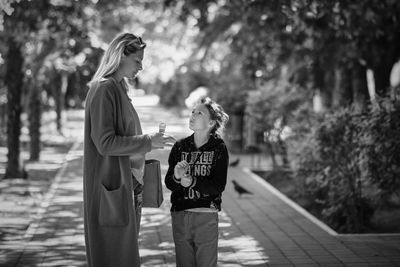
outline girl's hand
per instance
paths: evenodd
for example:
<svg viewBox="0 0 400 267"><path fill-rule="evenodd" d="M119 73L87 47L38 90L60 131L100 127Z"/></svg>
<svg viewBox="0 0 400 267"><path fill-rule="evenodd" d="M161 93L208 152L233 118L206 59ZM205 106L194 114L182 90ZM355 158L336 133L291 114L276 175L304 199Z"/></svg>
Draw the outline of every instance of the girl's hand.
<svg viewBox="0 0 400 267"><path fill-rule="evenodd" d="M186 188L190 186L192 184L193 178L193 177L188 174L184 174L182 178L181 179L181 185Z"/></svg>
<svg viewBox="0 0 400 267"><path fill-rule="evenodd" d="M181 179L188 170L189 168L189 164L184 160L177 163L174 169L174 175L177 179Z"/></svg>

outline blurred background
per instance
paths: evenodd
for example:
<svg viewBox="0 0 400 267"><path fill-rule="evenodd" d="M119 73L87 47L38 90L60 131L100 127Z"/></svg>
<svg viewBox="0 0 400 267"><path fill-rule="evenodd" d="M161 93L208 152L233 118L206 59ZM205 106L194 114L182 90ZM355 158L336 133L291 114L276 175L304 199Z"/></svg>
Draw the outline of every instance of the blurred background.
<svg viewBox="0 0 400 267"><path fill-rule="evenodd" d="M1 152L0 179L24 179L35 176L35 170L27 170L27 163L41 160L41 153L59 143L72 142L66 129L66 112L82 111L88 88L86 84L94 74L105 48L117 33L127 31L141 36L148 45L145 51L144 69L130 85L134 95L157 95L161 106L172 110L181 117L200 96L208 95L222 105L231 117L224 137L233 156L250 155L254 161L253 170L266 179L281 183L287 194L339 232L400 232L400 108L400 2L395 0L342 1L302 0L283 1L243 0L156 0L74 1L52 0L1 0L0 5L0 139ZM273 167L266 170L257 165L257 155L269 158ZM58 148L60 153L68 149Z"/></svg>

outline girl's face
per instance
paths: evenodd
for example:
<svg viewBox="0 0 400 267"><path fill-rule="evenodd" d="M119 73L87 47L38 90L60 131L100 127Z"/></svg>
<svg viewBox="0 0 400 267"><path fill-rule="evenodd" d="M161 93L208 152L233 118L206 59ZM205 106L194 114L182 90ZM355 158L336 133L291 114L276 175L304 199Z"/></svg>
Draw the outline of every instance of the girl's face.
<svg viewBox="0 0 400 267"><path fill-rule="evenodd" d="M212 127L213 127L215 122L211 119L209 110L206 108L204 104L197 104L192 111L190 118L189 124L189 128L194 131L207 131L205 130L211 131Z"/></svg>
<svg viewBox="0 0 400 267"><path fill-rule="evenodd" d="M120 67L123 72L124 76L125 77L129 79L135 78L139 71L143 70L142 66L142 62L144 55L144 49L138 51L127 56L124 55L122 58Z"/></svg>

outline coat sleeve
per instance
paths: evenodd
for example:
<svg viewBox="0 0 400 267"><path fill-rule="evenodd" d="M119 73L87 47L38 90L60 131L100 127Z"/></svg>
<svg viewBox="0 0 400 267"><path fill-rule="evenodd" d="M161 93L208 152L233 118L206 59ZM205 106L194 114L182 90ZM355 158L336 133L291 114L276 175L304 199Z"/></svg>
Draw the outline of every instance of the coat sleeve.
<svg viewBox="0 0 400 267"><path fill-rule="evenodd" d="M204 194L215 195L219 194L223 192L225 188L227 180L227 173L229 161L229 155L225 144L221 144L218 150L217 157L215 165L215 171L211 172L211 176L199 177L193 177L193 181L191 186L195 190L200 192Z"/></svg>
<svg viewBox="0 0 400 267"><path fill-rule="evenodd" d="M178 154L177 143L175 143L171 150L168 160L169 166L167 173L165 177L165 183L167 188L174 192L175 191L179 190L181 188L180 181L181 180L176 179L174 175L174 169L176 165L178 162Z"/></svg>
<svg viewBox="0 0 400 267"><path fill-rule="evenodd" d="M91 130L90 134L94 144L101 155L112 156L128 156L137 153L148 153L151 149L151 140L149 135L123 136L117 135L115 127L116 123L114 120L114 112L115 98L105 85L100 85L94 94L90 104L90 120Z"/></svg>

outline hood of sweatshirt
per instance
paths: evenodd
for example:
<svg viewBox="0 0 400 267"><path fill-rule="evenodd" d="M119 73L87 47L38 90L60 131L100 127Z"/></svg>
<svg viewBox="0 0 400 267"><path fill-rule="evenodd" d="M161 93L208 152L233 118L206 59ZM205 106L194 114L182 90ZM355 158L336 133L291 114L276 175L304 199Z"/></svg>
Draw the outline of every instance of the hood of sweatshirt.
<svg viewBox="0 0 400 267"><path fill-rule="evenodd" d="M194 132L193 134L182 140L182 141L190 146L190 151L207 151L215 149L215 147L219 146L223 141L219 136L210 134L210 137L207 143L198 148L196 147L194 139Z"/></svg>

